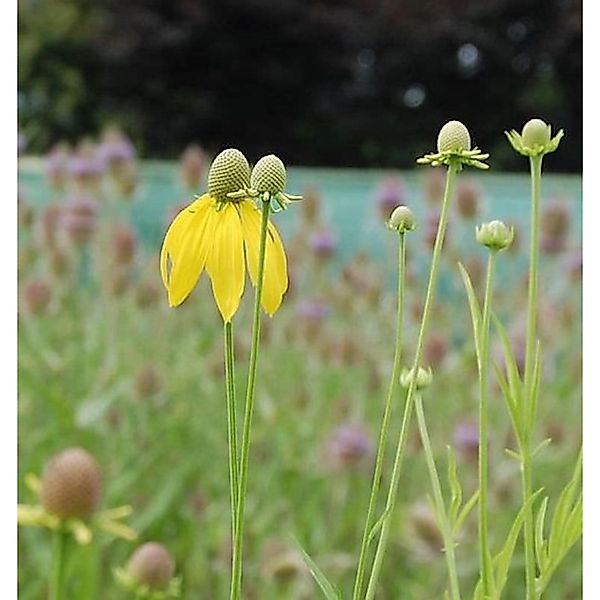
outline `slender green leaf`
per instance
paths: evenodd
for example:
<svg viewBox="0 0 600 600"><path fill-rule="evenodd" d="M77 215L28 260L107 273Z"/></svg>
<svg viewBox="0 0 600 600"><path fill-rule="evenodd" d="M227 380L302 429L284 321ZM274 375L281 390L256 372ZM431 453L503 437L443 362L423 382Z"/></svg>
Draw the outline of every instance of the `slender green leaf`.
<svg viewBox="0 0 600 600"><path fill-rule="evenodd" d="M533 431L536 421L539 393L541 381L541 346L538 340L534 358L534 364L532 378L532 387L529 393L529 398L528 403L529 407L528 420L528 430Z"/></svg>
<svg viewBox="0 0 600 600"><path fill-rule="evenodd" d="M461 510L454 524L454 531L453 529L454 537L459 532L461 527L463 523L477 503L479 496L479 490L476 490L474 493L464 505Z"/></svg>
<svg viewBox="0 0 600 600"><path fill-rule="evenodd" d="M478 361L480 364L480 335L482 319L481 311L469 274L463 265L459 262L458 264L464 284L467 293L472 321L473 331Z"/></svg>
<svg viewBox="0 0 600 600"><path fill-rule="evenodd" d="M521 416L524 417L527 413L525 405L525 400L523 392L523 385L516 361L508 335L505 329L494 313L494 322L500 336L504 352L505 363L508 379L508 383L513 401L520 412ZM521 422L525 422L522 417Z"/></svg>
<svg viewBox="0 0 600 600"><path fill-rule="evenodd" d="M368 537L368 543L371 543L374 538L377 534L383 525L386 519L390 512L389 506L383 513L373 527L372 527Z"/></svg>
<svg viewBox="0 0 600 600"><path fill-rule="evenodd" d="M518 462L521 463L522 459L521 454L511 449L505 447L504 451L509 457L514 459Z"/></svg>
<svg viewBox="0 0 600 600"><path fill-rule="evenodd" d="M495 575L496 597L499 597L506 583L507 577L515 547L525 515L535 500L541 494L542 488L532 494L529 498L523 505L516 516L502 549L494 559Z"/></svg>
<svg viewBox="0 0 600 600"><path fill-rule="evenodd" d="M534 458L544 450L547 446L551 444L552 440L552 438L546 438L536 447L532 453L532 458Z"/></svg>
<svg viewBox="0 0 600 600"><path fill-rule="evenodd" d="M298 542L296 542L303 556L304 560L310 571L315 581L319 586L324 595L327 600L341 600L342 598L341 594L329 580L313 559L307 553Z"/></svg>
<svg viewBox="0 0 600 600"><path fill-rule="evenodd" d="M546 496L542 502L536 518L535 537L535 551L538 564L542 573L547 569L546 545L544 535L545 518L547 510L549 498Z"/></svg>
<svg viewBox="0 0 600 600"><path fill-rule="evenodd" d="M451 524L455 524L462 502L462 488L458 477L456 460L453 452L450 446L447 446L448 473L448 477L451 493L451 499L449 511L449 519Z"/></svg>
<svg viewBox="0 0 600 600"><path fill-rule="evenodd" d="M497 365L494 365L494 367L499 385L501 389L503 398L504 398L515 433L520 442L523 440L522 418L517 403L513 397L510 389L504 375Z"/></svg>

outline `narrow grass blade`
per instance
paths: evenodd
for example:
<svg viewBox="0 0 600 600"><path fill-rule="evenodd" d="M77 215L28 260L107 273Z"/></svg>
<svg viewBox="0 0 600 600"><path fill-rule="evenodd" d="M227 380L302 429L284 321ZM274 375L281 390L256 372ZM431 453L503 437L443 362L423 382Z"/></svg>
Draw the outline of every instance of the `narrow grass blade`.
<svg viewBox="0 0 600 600"><path fill-rule="evenodd" d="M303 556L304 560L310 571L316 583L317 583L327 600L342 600L341 594L329 580L317 564L300 545L298 542L296 542Z"/></svg>
<svg viewBox="0 0 600 600"><path fill-rule="evenodd" d="M481 310L469 274L463 265L459 262L458 264L466 291L468 298L471 315L478 362L480 361L480 335L482 319Z"/></svg>

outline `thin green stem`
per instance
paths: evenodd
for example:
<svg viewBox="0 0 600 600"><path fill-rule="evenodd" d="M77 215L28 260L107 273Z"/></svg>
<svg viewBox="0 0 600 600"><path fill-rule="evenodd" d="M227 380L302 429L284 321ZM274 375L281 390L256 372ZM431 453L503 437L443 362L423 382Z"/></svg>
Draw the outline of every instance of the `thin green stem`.
<svg viewBox="0 0 600 600"><path fill-rule="evenodd" d="M225 322L224 329L225 363L226 389L228 433L229 467L230 489L232 536L232 540L235 539L236 515L237 515L239 484L238 446L237 437L237 420L235 390L234 349L232 322Z"/></svg>
<svg viewBox="0 0 600 600"><path fill-rule="evenodd" d="M478 462L479 488L479 498L478 503L479 525L480 573L484 593L484 597L491 597L493 582L493 573L488 534L488 453L489 373L489 340L491 309L493 296L493 286L495 263L497 252L492 249L489 254L488 261L484 301L481 329L477 343L480 355L478 356L479 378L479 458Z"/></svg>
<svg viewBox="0 0 600 600"><path fill-rule="evenodd" d="M415 406L419 430L433 491L433 496L439 520L442 520L439 524L444 541L444 548L450 584L450 591L452 600L461 600L456 562L454 548L455 545L445 506L442 489L426 424L421 393L417 392L415 396Z"/></svg>
<svg viewBox="0 0 600 600"><path fill-rule="evenodd" d="M391 519L397 493L402 462L405 450L414 399L416 377L412 377L407 393L404 411L385 508L385 516L381 529L379 540L367 589L366 600L372 600L374 597L383 559L387 545L391 523ZM453 188L455 177L460 167L458 163L452 163L448 169L444 196L433 253L424 307L413 364L413 373L417 372L421 360L425 337L435 294L435 290L441 258L442 249L448 221L449 203Z"/></svg>
<svg viewBox="0 0 600 600"><path fill-rule="evenodd" d="M233 551L233 562L230 600L239 600L241 596L242 574L242 558L245 503L248 472L251 426L254 408L255 391L258 351L260 336L260 315L265 266L266 244L270 207L270 200L263 201L257 277L249 367L246 394L244 419L240 460L238 502L234 528L235 534L235 541Z"/></svg>
<svg viewBox="0 0 600 600"><path fill-rule="evenodd" d="M525 368L525 387L526 415L530 414L529 408L532 401L534 364L538 313L538 274L539 252L540 210L540 195L542 164L542 155L530 158L532 204L531 208L530 261L529 268L528 299ZM526 582L526 600L535 600L535 582L536 568L534 550L534 532L533 507L529 506L525 513L524 524L524 539ZM532 468L531 445L530 441L533 433L527 424L521 451L522 459L522 497L524 505L532 495Z"/></svg>
<svg viewBox="0 0 600 600"><path fill-rule="evenodd" d="M399 381L402 351L403 329L404 283L406 246L405 239L405 233L400 233L399 238L398 263L398 288L396 333L395 352L391 377L379 435L378 446L370 496L361 545L353 593L353 600L358 600L362 592L370 533L380 485L383 463L391 413Z"/></svg>
<svg viewBox="0 0 600 600"><path fill-rule="evenodd" d="M60 600L64 597L63 593L65 564L66 537L63 531L60 529L54 532L54 537L52 561L49 586L49 600Z"/></svg>

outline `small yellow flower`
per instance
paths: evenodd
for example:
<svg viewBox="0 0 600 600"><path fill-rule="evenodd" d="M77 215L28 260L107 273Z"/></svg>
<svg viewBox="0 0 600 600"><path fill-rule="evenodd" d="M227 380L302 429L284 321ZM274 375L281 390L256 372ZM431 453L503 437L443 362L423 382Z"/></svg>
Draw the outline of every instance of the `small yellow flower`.
<svg viewBox="0 0 600 600"><path fill-rule="evenodd" d="M161 276L168 294L169 306L178 306L189 296L205 268L211 280L213 293L219 310L225 322L230 322L237 310L244 290L246 266L254 286L257 282L261 221L261 212L248 197L230 197L249 186L250 170L243 167L248 163L238 150L228 149L216 157L209 174L209 192L198 198L178 214L168 229L164 239L160 259ZM269 223L266 244L265 268L262 301L263 308L271 316L276 312L288 287L287 262L283 243L274 225Z"/></svg>

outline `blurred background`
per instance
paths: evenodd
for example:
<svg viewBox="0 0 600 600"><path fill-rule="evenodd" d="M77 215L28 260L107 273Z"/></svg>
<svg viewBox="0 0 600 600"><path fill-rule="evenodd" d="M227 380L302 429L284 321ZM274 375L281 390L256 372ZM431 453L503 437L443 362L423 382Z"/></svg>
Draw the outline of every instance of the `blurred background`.
<svg viewBox="0 0 600 600"><path fill-rule="evenodd" d="M568 131L559 157L549 157L548 165L557 171L581 171L582 107L581 0L320 0L175 0L169 3L152 0L19 0L19 122L34 152L46 151L57 139L77 140L80 136L100 132L109 120L125 128L144 157L176 157L185 144L199 139L212 153L233 144L254 157L276 149L292 165L386 167L408 164L431 145L432 133L449 118L461 119L472 129L476 144L492 153L494 166L513 169L520 164L500 134L539 114Z"/></svg>
<svg viewBox="0 0 600 600"><path fill-rule="evenodd" d="M186 598L226 598L230 553L222 326L205 276L184 306L169 310L157 267L163 234L176 213L205 188L210 159L226 146L241 148L251 163L273 151L288 165L288 192L302 194L305 200L274 216L289 255L290 287L279 313L264 322L249 487L245 598L306 600L319 597L294 540L298 540L347 595L350 591L366 506L384 395L393 357L397 237L385 225L394 206L407 203L417 216L417 230L408 237L406 357L413 353L444 183L443 170L416 166L414 159L434 149L438 130L449 118L465 121L477 146L490 153L490 172L463 171L458 180L445 248L437 302L424 357L435 373L424 404L440 471L445 482L447 445L455 452L466 499L477 482L477 376L468 305L456 262L463 262L481 294L487 252L475 242L474 226L496 217L516 226L516 240L498 259L496 311L508 328L519 362L524 352L530 185L526 159L512 151L503 133L536 116L567 132L557 152L545 158L542 197L540 335L543 345L544 376L536 441L553 440L536 459L535 482L554 498L569 478L581 439L581 106L581 1L571 0L280 1L19 0L19 346L19 501L36 505L38 496L27 485L53 454L69 446L83 446L95 456L103 471L103 509L130 503L139 541L158 540L173 554ZM442 597L446 577L439 533L427 501L429 483L416 429L411 434L400 500L382 576L381 599L429 600ZM500 547L520 503L518 465L503 452L515 444L500 392L494 387L492 405L492 545ZM120 598L111 570L125 563L136 545L98 533L92 548L73 555L72 568L84 574L69 592L76 600ZM49 531L22 527L19 539L20 598L45 598L51 551ZM548 600L574 600L581 597L580 546L557 572ZM249 284L236 321L237 390L244 390L250 340L251 300ZM477 524L468 519L458 549L461 583L470 591L477 575ZM520 546L505 597L523 598ZM391 454L399 426L399 404L390 438ZM500 346L494 336L491 354L500 363Z"/></svg>

